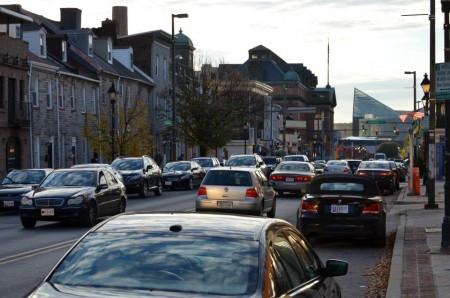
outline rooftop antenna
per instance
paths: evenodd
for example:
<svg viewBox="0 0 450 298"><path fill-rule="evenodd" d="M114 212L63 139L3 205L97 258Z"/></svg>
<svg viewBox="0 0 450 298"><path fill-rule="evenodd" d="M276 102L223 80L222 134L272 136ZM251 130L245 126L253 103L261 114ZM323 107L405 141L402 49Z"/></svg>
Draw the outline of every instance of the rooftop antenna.
<svg viewBox="0 0 450 298"><path fill-rule="evenodd" d="M329 39L328 37L328 41L327 56L327 83L326 87L329 88L331 87L329 83L329 76L330 60L330 50Z"/></svg>

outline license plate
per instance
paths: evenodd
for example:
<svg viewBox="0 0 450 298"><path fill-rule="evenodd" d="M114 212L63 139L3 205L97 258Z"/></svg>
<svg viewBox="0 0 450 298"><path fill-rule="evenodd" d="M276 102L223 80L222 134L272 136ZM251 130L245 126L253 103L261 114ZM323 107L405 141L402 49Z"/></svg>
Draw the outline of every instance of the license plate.
<svg viewBox="0 0 450 298"><path fill-rule="evenodd" d="M14 201L4 201L3 204L4 207L14 207Z"/></svg>
<svg viewBox="0 0 450 298"><path fill-rule="evenodd" d="M288 182L294 182L294 178L290 177L286 177L285 181Z"/></svg>
<svg viewBox="0 0 450 298"><path fill-rule="evenodd" d="M54 216L54 209L52 208L44 208L46 209L41 209L41 216Z"/></svg>
<svg viewBox="0 0 450 298"><path fill-rule="evenodd" d="M165 185L169 185L168 186L172 185L172 182L170 181L165 181Z"/></svg>
<svg viewBox="0 0 450 298"><path fill-rule="evenodd" d="M233 205L232 202L222 201L218 201L217 203L217 207L219 208L226 209L232 209Z"/></svg>
<svg viewBox="0 0 450 298"><path fill-rule="evenodd" d="M331 205L331 213L335 213L346 214L348 213L348 205Z"/></svg>

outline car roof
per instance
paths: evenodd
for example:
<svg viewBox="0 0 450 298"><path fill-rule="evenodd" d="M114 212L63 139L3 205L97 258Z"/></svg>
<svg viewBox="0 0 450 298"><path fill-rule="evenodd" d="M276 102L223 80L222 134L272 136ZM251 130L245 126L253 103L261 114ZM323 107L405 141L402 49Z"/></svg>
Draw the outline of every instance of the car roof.
<svg viewBox="0 0 450 298"><path fill-rule="evenodd" d="M110 167L110 164L100 163L87 163L85 164L77 164L70 167L73 168L86 168L93 167L91 168L102 167Z"/></svg>
<svg viewBox="0 0 450 298"><path fill-rule="evenodd" d="M279 219L272 219L265 217L213 213L183 212L163 212L149 213L145 212L137 213L132 212L130 213L124 213L105 220L90 232L122 233L133 232L155 234L164 234L177 233L182 236L203 237L216 237L240 239L254 241L258 241L261 237L261 233L266 229L269 224L277 222L282 223L287 223L283 220Z"/></svg>
<svg viewBox="0 0 450 298"><path fill-rule="evenodd" d="M242 166L224 166L222 167L211 168L209 172L212 171L240 171L251 172L262 171L258 168Z"/></svg>
<svg viewBox="0 0 450 298"><path fill-rule="evenodd" d="M345 183L360 183L364 185L364 189L363 194L366 195L380 195L379 189L375 181L372 177L361 175L336 174L329 174L325 175L321 175L315 176L308 187L307 193L332 193L337 191L324 191L319 188L322 183L336 183L340 182Z"/></svg>

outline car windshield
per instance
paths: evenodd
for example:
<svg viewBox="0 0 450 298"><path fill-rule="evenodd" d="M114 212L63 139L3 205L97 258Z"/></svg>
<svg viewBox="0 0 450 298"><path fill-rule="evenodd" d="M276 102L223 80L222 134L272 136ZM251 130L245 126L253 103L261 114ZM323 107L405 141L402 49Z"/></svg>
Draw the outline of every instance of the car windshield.
<svg viewBox="0 0 450 298"><path fill-rule="evenodd" d="M362 163L359 165L359 169L389 169L389 165L388 163L384 163L375 162L371 163Z"/></svg>
<svg viewBox="0 0 450 298"><path fill-rule="evenodd" d="M275 164L277 163L276 158L272 157L267 157L263 158L263 161L267 164Z"/></svg>
<svg viewBox="0 0 450 298"><path fill-rule="evenodd" d="M41 187L50 187L71 186L96 186L96 173L93 171L58 171L56 172L52 172L42 183Z"/></svg>
<svg viewBox="0 0 450 298"><path fill-rule="evenodd" d="M1 183L2 185L13 184L38 184L44 179L45 175L45 171L27 170L16 170L11 172L3 179Z"/></svg>
<svg viewBox="0 0 450 298"><path fill-rule="evenodd" d="M305 164L287 163L281 163L277 168L277 170L290 171L294 171L299 172L297 171L304 172L310 172L311 170L309 166Z"/></svg>
<svg viewBox="0 0 450 298"><path fill-rule="evenodd" d="M232 157L227 161L226 165L229 166L255 166L256 162L254 157L244 156L240 157Z"/></svg>
<svg viewBox="0 0 450 298"><path fill-rule="evenodd" d="M329 166L345 166L348 164L344 161L328 161L326 165Z"/></svg>
<svg viewBox="0 0 450 298"><path fill-rule="evenodd" d="M140 159L123 159L114 161L112 164L113 167L118 170L142 170L143 168L143 162L142 158L138 158Z"/></svg>
<svg viewBox="0 0 450 298"><path fill-rule="evenodd" d="M177 235L173 233L165 235L132 233L96 233L90 234L75 247L56 268L50 279L51 283L55 285L85 287L124 289L128 291L134 290L178 292L202 295L225 295L246 296L256 291L258 264L258 242L221 238L198 237L194 238ZM160 296L165 296L160 292Z"/></svg>
<svg viewBox="0 0 450 298"><path fill-rule="evenodd" d="M169 163L164 167L163 171L189 171L190 169L190 164L186 163Z"/></svg>
<svg viewBox="0 0 450 298"><path fill-rule="evenodd" d="M213 163L211 159L193 159L203 167L212 167L213 165Z"/></svg>
<svg viewBox="0 0 450 298"><path fill-rule="evenodd" d="M328 183L322 183L320 186L320 190L330 191L344 191L361 192L365 189L363 184L356 183L340 182L330 182Z"/></svg>
<svg viewBox="0 0 450 298"><path fill-rule="evenodd" d="M284 160L289 161L305 161L305 158L302 156L286 156L285 155Z"/></svg>
<svg viewBox="0 0 450 298"><path fill-rule="evenodd" d="M202 183L204 185L210 185L243 186L252 186L252 181L251 176L249 172L237 171L209 171L205 177Z"/></svg>

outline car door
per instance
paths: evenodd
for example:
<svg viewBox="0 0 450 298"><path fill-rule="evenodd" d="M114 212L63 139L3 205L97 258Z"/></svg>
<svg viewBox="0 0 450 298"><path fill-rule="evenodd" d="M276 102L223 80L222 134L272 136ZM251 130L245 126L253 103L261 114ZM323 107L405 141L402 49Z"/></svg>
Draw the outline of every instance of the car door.
<svg viewBox="0 0 450 298"><path fill-rule="evenodd" d="M205 172L203 168L196 162L192 162L191 160L191 168L192 176L194 183L194 185L200 185L203 178Z"/></svg>
<svg viewBox="0 0 450 298"><path fill-rule="evenodd" d="M272 186L271 186L269 181L263 173L259 170L258 169L255 173L257 177L263 193L264 199L264 205L266 210L268 207L272 207L276 193Z"/></svg>
<svg viewBox="0 0 450 298"><path fill-rule="evenodd" d="M107 215L110 211L109 210L111 205L111 201L113 196L112 191L105 174L106 171L99 170L98 175L98 181L96 192L95 190L95 196L97 207L97 213L99 217ZM104 188L98 187L98 186L102 185L106 185L106 188Z"/></svg>
<svg viewBox="0 0 450 298"><path fill-rule="evenodd" d="M104 171L104 174L106 178L109 187L108 192L108 200L107 204L108 214L116 214L119 209L118 206L119 206L122 195L122 191L118 182L114 175L108 171Z"/></svg>

